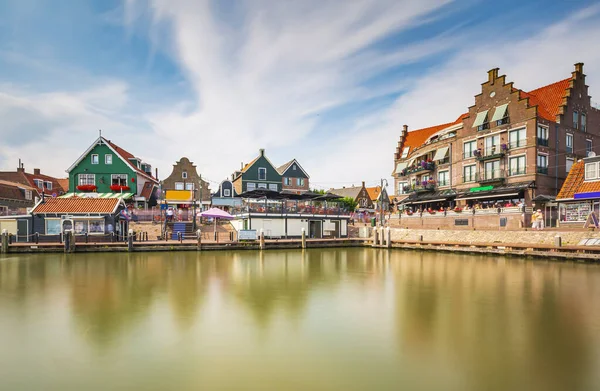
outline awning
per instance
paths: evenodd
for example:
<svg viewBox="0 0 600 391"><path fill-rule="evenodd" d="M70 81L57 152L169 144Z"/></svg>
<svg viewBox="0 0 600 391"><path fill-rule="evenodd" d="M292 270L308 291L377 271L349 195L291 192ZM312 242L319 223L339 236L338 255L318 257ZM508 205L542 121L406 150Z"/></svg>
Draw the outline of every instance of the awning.
<svg viewBox="0 0 600 391"><path fill-rule="evenodd" d="M503 193L484 195L480 195L468 197L458 198L456 198L456 201L463 200L482 199L499 198L512 196L516 196L520 195L520 192L516 192L514 193L508 193L501 194Z"/></svg>
<svg viewBox="0 0 600 391"><path fill-rule="evenodd" d="M473 127L477 127L483 124L484 123L487 116L488 110L487 110L477 113L477 115L475 120L473 124Z"/></svg>
<svg viewBox="0 0 600 391"><path fill-rule="evenodd" d="M508 104L504 104L495 108L495 111L492 118L492 122L500 120L504 118L505 116Z"/></svg>
<svg viewBox="0 0 600 391"><path fill-rule="evenodd" d="M397 164L396 168L395 173L398 174L404 169L407 167L408 163L404 162L401 162Z"/></svg>
<svg viewBox="0 0 600 391"><path fill-rule="evenodd" d="M192 201L193 197L193 191L191 190L167 190L165 195L165 199L166 201L175 202L188 202Z"/></svg>
<svg viewBox="0 0 600 391"><path fill-rule="evenodd" d="M128 199L134 196L134 193L94 193L78 192L80 193L74 192L76 193L68 193L58 198L70 198L74 197L87 198L115 198Z"/></svg>
<svg viewBox="0 0 600 391"><path fill-rule="evenodd" d="M450 147L442 147L437 150L433 159L435 161L443 160L448 154L449 148Z"/></svg>
<svg viewBox="0 0 600 391"><path fill-rule="evenodd" d="M439 199L431 199L421 200L410 202L402 202L405 204L421 204L425 203L438 202L447 201L447 199L446 198L443 198Z"/></svg>

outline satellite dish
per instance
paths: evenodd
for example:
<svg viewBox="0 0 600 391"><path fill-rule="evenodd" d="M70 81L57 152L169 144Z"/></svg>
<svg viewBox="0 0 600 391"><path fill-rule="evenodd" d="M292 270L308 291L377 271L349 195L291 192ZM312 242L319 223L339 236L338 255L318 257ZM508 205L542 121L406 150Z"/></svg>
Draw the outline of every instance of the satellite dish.
<svg viewBox="0 0 600 391"><path fill-rule="evenodd" d="M596 153L592 151L590 151L587 153L587 157L595 157L596 155Z"/></svg>

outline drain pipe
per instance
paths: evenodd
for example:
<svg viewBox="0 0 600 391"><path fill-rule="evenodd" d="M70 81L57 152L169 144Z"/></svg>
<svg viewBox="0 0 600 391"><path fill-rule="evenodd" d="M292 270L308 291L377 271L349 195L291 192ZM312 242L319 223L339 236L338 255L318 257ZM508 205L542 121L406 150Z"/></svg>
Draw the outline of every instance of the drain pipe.
<svg viewBox="0 0 600 391"><path fill-rule="evenodd" d="M555 193L554 195L556 196L559 190L558 187L558 170L559 166L558 161L558 156L559 136L558 138L559 133L559 129L558 124L555 124Z"/></svg>

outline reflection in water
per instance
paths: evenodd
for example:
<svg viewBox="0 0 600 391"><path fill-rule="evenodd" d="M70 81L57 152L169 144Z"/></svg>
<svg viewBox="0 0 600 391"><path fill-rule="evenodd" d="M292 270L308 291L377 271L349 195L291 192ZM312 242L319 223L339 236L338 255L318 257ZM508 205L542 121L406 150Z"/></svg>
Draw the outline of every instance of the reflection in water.
<svg viewBox="0 0 600 391"><path fill-rule="evenodd" d="M508 389L571 390L600 389L599 361L600 351L600 267L559 263L529 262L454 254L424 253L362 249L296 251L45 255L0 258L0 375L8 389L255 389L318 390L343 389L407 389L504 390Z"/></svg>

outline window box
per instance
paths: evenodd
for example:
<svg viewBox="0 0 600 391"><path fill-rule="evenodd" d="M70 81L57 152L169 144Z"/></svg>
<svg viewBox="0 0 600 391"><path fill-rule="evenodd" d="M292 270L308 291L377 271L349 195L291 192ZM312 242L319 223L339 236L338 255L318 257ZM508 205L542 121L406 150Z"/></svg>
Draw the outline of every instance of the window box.
<svg viewBox="0 0 600 391"><path fill-rule="evenodd" d="M94 192L97 190L97 186L95 185L79 185L75 188L78 190L84 192Z"/></svg>
<svg viewBox="0 0 600 391"><path fill-rule="evenodd" d="M112 185L111 184L110 189L115 192L125 191L129 191L130 189L130 187L129 186L117 185Z"/></svg>

